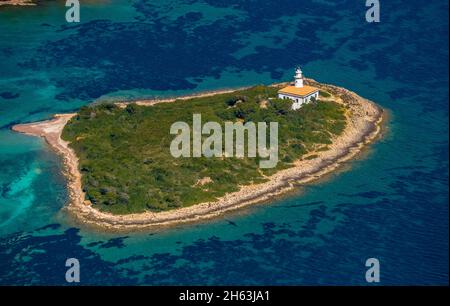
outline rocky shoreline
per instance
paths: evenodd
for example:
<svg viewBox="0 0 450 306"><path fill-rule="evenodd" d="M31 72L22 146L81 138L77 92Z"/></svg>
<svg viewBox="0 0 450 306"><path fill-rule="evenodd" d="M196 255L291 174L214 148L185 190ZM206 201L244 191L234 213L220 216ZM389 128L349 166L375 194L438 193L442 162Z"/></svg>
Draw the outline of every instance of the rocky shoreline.
<svg viewBox="0 0 450 306"><path fill-rule="evenodd" d="M3 5L9 5L26 6L30 6L37 5L31 0L0 0L0 6Z"/></svg>

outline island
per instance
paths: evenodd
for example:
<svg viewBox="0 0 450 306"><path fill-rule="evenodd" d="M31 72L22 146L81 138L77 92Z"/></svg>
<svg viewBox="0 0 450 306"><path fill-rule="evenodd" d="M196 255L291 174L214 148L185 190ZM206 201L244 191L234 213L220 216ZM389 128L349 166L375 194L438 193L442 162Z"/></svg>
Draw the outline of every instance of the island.
<svg viewBox="0 0 450 306"><path fill-rule="evenodd" d="M218 216L226 212L257 203L266 202L299 186L313 181L336 169L345 162L354 157L365 147L379 136L385 115L383 109L374 103L344 88L317 82L311 79L303 79L301 84L279 84L218 91L170 99L149 100L94 104L82 107L77 113L55 115L53 119L41 122L14 125L13 130L31 135L44 137L51 147L62 156L68 181L70 202L65 208L78 222L104 229L129 231L193 222ZM216 157L176 158L171 155L169 148L174 136L169 133L171 124L176 121L192 122L195 113L201 114L204 120L219 122L278 122L279 130L278 162L274 168L264 169L258 166L259 158L239 157Z"/></svg>

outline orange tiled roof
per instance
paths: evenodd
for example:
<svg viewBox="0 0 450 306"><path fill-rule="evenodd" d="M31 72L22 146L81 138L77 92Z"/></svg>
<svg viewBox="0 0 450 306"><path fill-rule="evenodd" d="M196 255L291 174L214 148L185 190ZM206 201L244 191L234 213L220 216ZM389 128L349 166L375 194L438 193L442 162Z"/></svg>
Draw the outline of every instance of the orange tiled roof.
<svg viewBox="0 0 450 306"><path fill-rule="evenodd" d="M302 96L302 97L305 96L309 95L319 90L320 89L310 86L304 85L304 86L300 88L293 86L288 86L279 90L278 93L291 95Z"/></svg>

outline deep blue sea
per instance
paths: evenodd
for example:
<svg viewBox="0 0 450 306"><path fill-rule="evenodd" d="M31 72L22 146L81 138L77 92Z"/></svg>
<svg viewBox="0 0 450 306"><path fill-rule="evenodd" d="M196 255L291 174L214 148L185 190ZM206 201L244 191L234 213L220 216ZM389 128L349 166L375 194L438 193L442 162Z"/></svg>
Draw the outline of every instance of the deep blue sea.
<svg viewBox="0 0 450 306"><path fill-rule="evenodd" d="M449 81L448 0L381 1L381 23L366 23L365 0L163 0L116 0L81 3L81 23L65 22L64 1L41 1L37 7L0 7L0 285L20 284L65 285L66 258L78 258L81 268L81 284L246 285L365 285L366 258L379 258L382 285L443 285L449 283L449 129ZM310 78L348 88L388 109L390 118L382 139L344 169L319 182L301 187L294 195L225 215L212 221L160 230L129 234L101 233L75 225L62 210L68 199L60 160L41 139L13 133L10 129L13 124L46 119L55 113L69 112L93 101L171 96L207 90L292 80L293 68L299 64Z"/></svg>

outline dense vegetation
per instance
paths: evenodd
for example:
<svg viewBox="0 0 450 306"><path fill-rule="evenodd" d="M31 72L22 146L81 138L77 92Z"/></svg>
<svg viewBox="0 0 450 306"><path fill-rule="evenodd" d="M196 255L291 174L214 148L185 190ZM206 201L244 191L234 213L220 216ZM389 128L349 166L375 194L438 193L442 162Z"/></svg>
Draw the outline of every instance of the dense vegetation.
<svg viewBox="0 0 450 306"><path fill-rule="evenodd" d="M124 109L112 104L105 104L82 107L79 112L65 127L62 137L69 142L79 158L83 188L88 199L101 210L119 214L123 214L148 210L159 211L187 206L214 199L227 193L238 190L239 185L261 182L265 180L264 176L283 168L289 167L292 162L308 152L325 149L332 136L341 133L345 126L344 109L335 102L315 101L295 111L290 109L291 102L274 98L278 88L259 86L232 93L159 104L149 107L130 104ZM202 115L202 123L213 120L222 124L226 121L243 121L266 122L277 121L279 125L279 162L275 169L258 169L258 158L173 158L170 152L170 144L176 135L170 135L170 126L177 121L187 122L191 127L194 113Z"/></svg>

